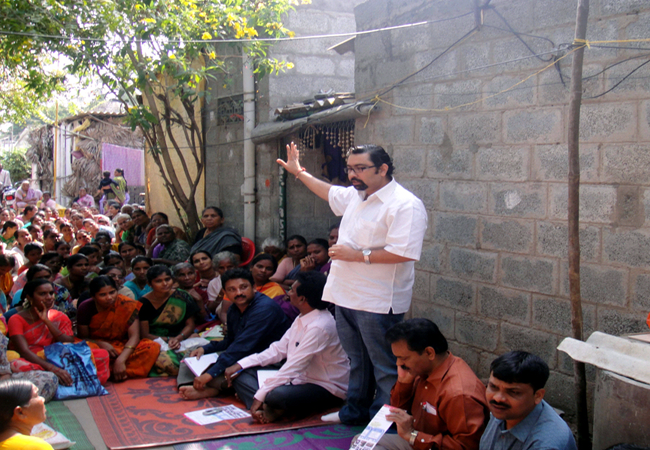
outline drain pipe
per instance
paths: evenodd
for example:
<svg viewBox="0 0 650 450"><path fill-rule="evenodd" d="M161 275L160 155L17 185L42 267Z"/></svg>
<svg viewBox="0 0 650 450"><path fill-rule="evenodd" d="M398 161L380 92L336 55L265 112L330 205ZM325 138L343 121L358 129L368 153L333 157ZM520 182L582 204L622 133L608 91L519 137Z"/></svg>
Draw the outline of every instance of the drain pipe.
<svg viewBox="0 0 650 450"><path fill-rule="evenodd" d="M244 183L242 186L242 192L244 199L244 236L255 241L256 221L256 190L255 181L256 176L255 159L255 144L251 141L252 132L255 126L255 80L253 70L253 61L247 54L245 48L243 48L243 100L244 122L244 140L243 144L244 158Z"/></svg>

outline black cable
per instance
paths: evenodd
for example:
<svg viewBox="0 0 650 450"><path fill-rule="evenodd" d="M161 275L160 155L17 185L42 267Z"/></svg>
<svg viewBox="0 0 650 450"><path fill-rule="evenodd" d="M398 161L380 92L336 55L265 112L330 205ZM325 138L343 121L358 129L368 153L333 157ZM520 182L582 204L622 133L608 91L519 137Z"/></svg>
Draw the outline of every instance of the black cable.
<svg viewBox="0 0 650 450"><path fill-rule="evenodd" d="M617 83L609 89L597 95L589 97L583 97L586 99L595 99L603 96L612 91L622 83L635 72L640 69L647 64L650 63L650 59L649 59L638 66L629 73L624 77Z"/></svg>
<svg viewBox="0 0 650 450"><path fill-rule="evenodd" d="M429 67L439 59L446 54L457 44L465 39L477 30L477 27L474 27L468 32L444 50L434 58L428 63L422 67L388 88L384 91L375 95L377 96L381 96L386 94L394 89L409 79L420 73ZM373 98L376 96L371 97Z"/></svg>
<svg viewBox="0 0 650 450"><path fill-rule="evenodd" d="M532 54L537 54L521 36L526 34L517 32L503 16L494 6L489 7L504 23L508 28L525 46ZM529 36L543 39L549 41L555 48L555 45L552 40L540 36L528 35ZM538 56L538 59L544 62L549 62L553 60L553 58L545 59Z"/></svg>

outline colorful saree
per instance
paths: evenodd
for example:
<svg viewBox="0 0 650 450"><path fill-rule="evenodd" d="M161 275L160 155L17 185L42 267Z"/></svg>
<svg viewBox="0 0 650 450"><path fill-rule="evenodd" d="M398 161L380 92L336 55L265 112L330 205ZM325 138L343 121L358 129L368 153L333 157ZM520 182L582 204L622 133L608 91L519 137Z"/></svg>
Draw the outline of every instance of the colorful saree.
<svg viewBox="0 0 650 450"><path fill-rule="evenodd" d="M128 340L128 329L138 317L139 311L142 305L140 302L128 298L119 294L111 309L95 314L92 318L89 325L91 339L101 340L110 343L119 353L123 351ZM160 352L160 345L148 339L141 339L129 357L126 362L126 371L128 378L140 378L147 377Z"/></svg>
<svg viewBox="0 0 650 450"><path fill-rule="evenodd" d="M8 326L8 333L10 337L18 335L23 335L27 342L29 350L41 358L45 360L44 348L56 342L46 325L40 320L30 324L19 314L15 314L10 318ZM101 384L104 384L108 379L110 374L109 369L109 356L107 351L97 348L92 350L93 361L96 367ZM64 335L73 336L72 323L68 317L63 313L53 309L48 310L48 318ZM23 358L18 358L11 362L12 372L26 372L36 370L45 370L39 364L33 363Z"/></svg>
<svg viewBox="0 0 650 450"><path fill-rule="evenodd" d="M259 292L266 295L271 298L282 295L286 293L282 287L278 283L274 282L269 282L264 285L260 287L254 288Z"/></svg>
<svg viewBox="0 0 650 450"><path fill-rule="evenodd" d="M194 300L187 292L180 290L176 290L164 304L158 309L154 308L150 301L146 298L141 298L142 306L139 317L141 321L145 321L149 323L149 332L153 335L163 337L177 337L182 331L188 318L196 317L199 312L199 309ZM149 375L150 376L176 376L182 356L171 349L167 351L161 351Z"/></svg>

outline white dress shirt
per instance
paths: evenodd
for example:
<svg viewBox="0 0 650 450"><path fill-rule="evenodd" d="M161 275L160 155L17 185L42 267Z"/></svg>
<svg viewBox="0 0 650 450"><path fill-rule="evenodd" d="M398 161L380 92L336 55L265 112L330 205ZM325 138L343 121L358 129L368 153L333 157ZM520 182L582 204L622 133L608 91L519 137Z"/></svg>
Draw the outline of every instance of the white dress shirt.
<svg viewBox="0 0 650 450"><path fill-rule="evenodd" d="M258 400L263 402L267 394L277 387L287 384L299 385L308 383L315 384L322 387L335 396L344 399L347 392L350 367L348 358L339 341L335 320L328 310L313 310L307 314L298 316L290 327L280 340L273 343L268 349L263 352L245 357L238 362L244 369L259 366L265 366L279 362L286 358L286 361L275 377L267 379L254 396Z"/></svg>
<svg viewBox="0 0 650 450"><path fill-rule="evenodd" d="M7 170L3 169L0 172L0 189L6 186L11 186L12 184L10 174Z"/></svg>
<svg viewBox="0 0 650 450"><path fill-rule="evenodd" d="M395 264L370 264L333 260L323 296L324 300L349 309L386 314L392 309L395 314L406 313L410 306L414 276L414 261L420 258L423 240L427 226L428 216L422 201L394 180L365 199L365 192L358 191L353 187L332 186L329 191L329 204L335 214L342 217L337 244L346 245L355 250L374 249L383 249L393 254L414 260Z"/></svg>

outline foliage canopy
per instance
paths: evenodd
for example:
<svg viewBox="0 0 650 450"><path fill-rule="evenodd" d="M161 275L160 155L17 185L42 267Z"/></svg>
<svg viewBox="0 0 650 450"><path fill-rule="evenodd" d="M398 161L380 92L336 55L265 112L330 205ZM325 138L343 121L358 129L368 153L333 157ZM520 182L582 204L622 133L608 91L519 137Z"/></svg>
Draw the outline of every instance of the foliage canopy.
<svg viewBox="0 0 650 450"><path fill-rule="evenodd" d="M14 82L15 91L45 97L61 86L61 75L51 70L51 60L65 61L67 70L73 74L99 77L104 86L126 106L130 126L141 128L153 159L160 169L165 185L184 224L191 232L198 229L198 214L194 203L196 190L203 173L203 138L200 121L201 104L210 93L205 90L206 80L227 68L228 54L233 55L232 46L237 44L218 42L225 40L247 40L243 47L253 62L258 76L291 67L283 62L268 58L266 52L269 45L254 39L261 36L276 37L292 36L282 24L282 15L298 4L297 0L38 0L27 2L23 0L0 0L0 21L4 34L0 33L0 62L6 66L0 77L0 84ZM25 107L3 94L0 98L0 112Z"/></svg>

